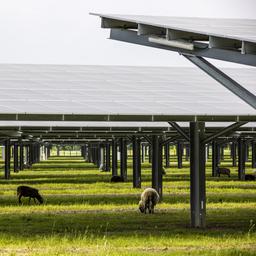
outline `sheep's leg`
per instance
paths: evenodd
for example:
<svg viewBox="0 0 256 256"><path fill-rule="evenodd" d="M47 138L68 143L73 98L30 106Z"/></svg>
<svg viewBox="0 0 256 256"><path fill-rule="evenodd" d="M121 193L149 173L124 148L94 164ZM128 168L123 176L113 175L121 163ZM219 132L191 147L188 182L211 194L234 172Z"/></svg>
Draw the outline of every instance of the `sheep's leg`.
<svg viewBox="0 0 256 256"><path fill-rule="evenodd" d="M33 198L34 200L35 205L36 203L36 202L35 198Z"/></svg>
<svg viewBox="0 0 256 256"><path fill-rule="evenodd" d="M20 193L18 200L20 205L21 203L22 205L21 199L22 195Z"/></svg>
<svg viewBox="0 0 256 256"><path fill-rule="evenodd" d="M31 201L31 197L29 197L29 205Z"/></svg>

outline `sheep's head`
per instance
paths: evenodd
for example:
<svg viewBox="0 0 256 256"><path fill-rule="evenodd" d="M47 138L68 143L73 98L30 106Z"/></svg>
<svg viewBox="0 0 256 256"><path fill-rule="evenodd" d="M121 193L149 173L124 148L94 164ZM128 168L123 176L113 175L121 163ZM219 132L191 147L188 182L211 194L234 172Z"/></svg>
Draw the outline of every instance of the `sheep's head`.
<svg viewBox="0 0 256 256"><path fill-rule="evenodd" d="M43 197L39 194L38 193L36 197L40 203L41 204L44 202Z"/></svg>
<svg viewBox="0 0 256 256"><path fill-rule="evenodd" d="M140 213L144 213L145 209L145 205L141 200L139 203L139 210L142 212Z"/></svg>

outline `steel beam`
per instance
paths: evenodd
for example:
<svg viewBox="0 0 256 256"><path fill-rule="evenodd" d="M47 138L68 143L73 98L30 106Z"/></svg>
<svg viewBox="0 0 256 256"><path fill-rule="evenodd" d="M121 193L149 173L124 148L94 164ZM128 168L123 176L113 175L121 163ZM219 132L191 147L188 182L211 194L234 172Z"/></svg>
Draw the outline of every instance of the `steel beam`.
<svg viewBox="0 0 256 256"><path fill-rule="evenodd" d="M161 140L160 136L154 135L152 137L152 187L157 190L160 196L161 198L162 196L162 147Z"/></svg>
<svg viewBox="0 0 256 256"><path fill-rule="evenodd" d="M189 135L175 122L167 122L184 138L184 139L188 141L190 140Z"/></svg>
<svg viewBox="0 0 256 256"><path fill-rule="evenodd" d="M194 54L192 55L221 60L241 64L256 66L256 61L255 54L241 54L241 52L232 50L215 48L209 48L207 44L200 44L200 46L205 46L202 48L196 48L192 51L184 50L185 49L176 48L155 43L149 41L150 35L138 35L136 31L131 30L121 29L112 28L110 32L110 39L135 44L166 50L170 51L174 51L183 54Z"/></svg>
<svg viewBox="0 0 256 256"><path fill-rule="evenodd" d="M220 83L237 96L252 107L252 108L256 109L256 96L227 75L218 69L216 67L206 60L204 58L191 55L182 55L214 79Z"/></svg>
<svg viewBox="0 0 256 256"><path fill-rule="evenodd" d="M141 188L141 164L140 139L135 136L133 138L133 187L136 188Z"/></svg>
<svg viewBox="0 0 256 256"><path fill-rule="evenodd" d="M165 144L173 142L180 138L179 134L178 136L171 137L166 139L161 142L162 145L166 145Z"/></svg>
<svg viewBox="0 0 256 256"><path fill-rule="evenodd" d="M206 205L205 174L205 145L203 142L205 134L205 124L202 122L190 122L190 154L191 152L190 161L190 195L191 217L191 226L193 227L204 228L206 224L205 218L206 214Z"/></svg>
<svg viewBox="0 0 256 256"><path fill-rule="evenodd" d="M219 137L236 130L238 128L247 123L248 122L237 122L233 124L229 126L228 126L214 134L205 138L204 143L206 144Z"/></svg>

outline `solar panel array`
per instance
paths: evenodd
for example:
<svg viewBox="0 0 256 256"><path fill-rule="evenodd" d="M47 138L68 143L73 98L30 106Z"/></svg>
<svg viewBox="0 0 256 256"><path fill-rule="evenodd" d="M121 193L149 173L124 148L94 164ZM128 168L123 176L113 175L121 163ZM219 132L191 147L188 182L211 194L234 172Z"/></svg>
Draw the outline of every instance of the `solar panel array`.
<svg viewBox="0 0 256 256"><path fill-rule="evenodd" d="M2 65L0 67L0 114L16 113L43 114L106 114L121 115L126 114L137 115L141 114L150 115L154 114L161 115L255 115L256 111L215 81L199 70L191 68L141 67L109 66L80 66L58 65ZM255 85L256 77L255 69L227 69L225 71L256 95L256 89Z"/></svg>

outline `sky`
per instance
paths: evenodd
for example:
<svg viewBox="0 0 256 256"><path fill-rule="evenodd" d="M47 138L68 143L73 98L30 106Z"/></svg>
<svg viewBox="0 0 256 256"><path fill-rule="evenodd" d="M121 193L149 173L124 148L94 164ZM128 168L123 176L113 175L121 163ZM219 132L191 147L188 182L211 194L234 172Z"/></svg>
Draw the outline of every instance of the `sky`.
<svg viewBox="0 0 256 256"><path fill-rule="evenodd" d="M191 66L191 64L177 53L114 41L108 39L109 33L109 29L100 29L100 18L95 16L89 15L89 12L106 13L177 16L201 17L224 18L241 18L256 19L256 0L250 0L156 0L131 0L127 1L115 0L22 0L0 0L0 63L45 64L68 64L91 65L113 65L146 66ZM240 67L240 65L217 61L211 61L219 67Z"/></svg>

